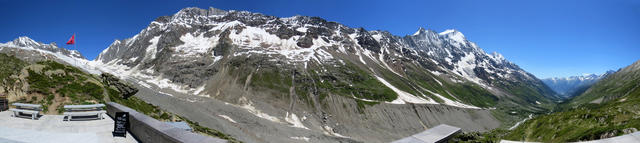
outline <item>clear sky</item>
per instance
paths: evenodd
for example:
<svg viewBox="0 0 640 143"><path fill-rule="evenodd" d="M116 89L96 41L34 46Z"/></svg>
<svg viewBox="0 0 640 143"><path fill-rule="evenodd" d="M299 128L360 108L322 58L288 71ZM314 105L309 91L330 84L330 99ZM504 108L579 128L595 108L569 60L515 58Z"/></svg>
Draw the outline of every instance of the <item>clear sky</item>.
<svg viewBox="0 0 640 143"><path fill-rule="evenodd" d="M487 52L497 51L513 62L540 78L577 75L585 73L602 73L607 70L622 68L640 59L640 0L506 0L502 1L486 0L444 0L438 1L416 0L390 0L386 1L364 0L227 0L164 0L143 1L139 0L77 0L73 1L61 0L50 1L20 0L2 0L0 11L0 41L4 42L13 40L19 36L26 36L45 43L56 42L61 47L72 48L63 44L73 33L77 33L77 46L80 52L89 59L93 59L116 39L123 39L131 37L139 32L157 17L173 14L185 7L198 7L203 8L214 7L226 10L244 10L282 17L298 15L317 16L353 27L363 27L369 30L386 30L396 35L402 36L414 33L420 26L440 32L449 29L457 29Z"/></svg>

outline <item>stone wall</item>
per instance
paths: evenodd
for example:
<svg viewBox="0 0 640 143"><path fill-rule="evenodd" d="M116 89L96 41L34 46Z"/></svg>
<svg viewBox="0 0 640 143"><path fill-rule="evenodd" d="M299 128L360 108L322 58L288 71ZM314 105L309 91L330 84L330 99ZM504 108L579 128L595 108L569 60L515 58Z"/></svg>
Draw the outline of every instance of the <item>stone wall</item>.
<svg viewBox="0 0 640 143"><path fill-rule="evenodd" d="M176 128L145 115L125 106L112 102L110 102L105 105L107 105L107 114L113 118L116 112L129 112L129 133L132 134L135 138L144 143L173 143L177 142L188 143L224 143L228 141L217 138L202 135Z"/></svg>

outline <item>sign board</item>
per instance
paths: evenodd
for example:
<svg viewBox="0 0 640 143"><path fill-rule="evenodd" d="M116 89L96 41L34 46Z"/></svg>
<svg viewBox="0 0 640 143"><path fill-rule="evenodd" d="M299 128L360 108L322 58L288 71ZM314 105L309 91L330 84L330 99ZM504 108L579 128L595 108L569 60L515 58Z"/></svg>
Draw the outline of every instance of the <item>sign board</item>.
<svg viewBox="0 0 640 143"><path fill-rule="evenodd" d="M114 127L113 136L126 137L126 131L128 130L129 124L129 113L127 112L117 112L116 111L114 120L115 122Z"/></svg>
<svg viewBox="0 0 640 143"><path fill-rule="evenodd" d="M0 94L0 111L3 111L8 110L9 107L8 100L5 95Z"/></svg>

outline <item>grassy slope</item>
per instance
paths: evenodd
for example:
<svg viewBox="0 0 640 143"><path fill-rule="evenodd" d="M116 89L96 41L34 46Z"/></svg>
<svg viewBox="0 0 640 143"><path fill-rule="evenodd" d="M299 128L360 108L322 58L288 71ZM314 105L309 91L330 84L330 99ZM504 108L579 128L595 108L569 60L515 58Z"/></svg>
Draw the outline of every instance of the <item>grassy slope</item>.
<svg viewBox="0 0 640 143"><path fill-rule="evenodd" d="M566 104L560 106L562 111L546 115L540 116L526 122L507 135L505 139L519 140L523 138L529 141L559 142L598 139L605 134L612 135L622 135L626 129L628 132L631 128L640 129L640 71L636 69L631 68L633 65L596 83L583 94L573 99ZM590 102L600 98L604 99L601 104L595 104Z"/></svg>
<svg viewBox="0 0 640 143"><path fill-rule="evenodd" d="M0 64L0 79L2 79L0 83L0 85L11 84L15 82L15 78L9 78L9 77L18 73L21 69L27 65L28 64L20 60L13 56L9 56L5 54L0 54L0 62L3 64Z"/></svg>
<svg viewBox="0 0 640 143"><path fill-rule="evenodd" d="M601 135L608 133L612 133L616 135L622 135L624 129L633 128L640 129L640 96L640 88L637 88L628 95L623 97L624 101L620 102L620 100L613 101L603 104L587 104L577 108L571 109L567 111L554 113L540 116L526 122L506 136L506 139L519 140L524 137L527 141L563 142L569 141L590 140L599 139Z"/></svg>
<svg viewBox="0 0 640 143"><path fill-rule="evenodd" d="M44 61L30 64L22 61L14 57L0 54L0 59L3 64L0 73L3 82L2 87L6 89L20 89L24 83L29 84L25 95L13 102L18 102L38 104L43 105L43 112L50 114L59 114L64 110L61 105L74 104L85 104L104 103L104 94L103 86L96 77L85 73L76 68L51 61ZM23 74L21 71L27 71Z"/></svg>

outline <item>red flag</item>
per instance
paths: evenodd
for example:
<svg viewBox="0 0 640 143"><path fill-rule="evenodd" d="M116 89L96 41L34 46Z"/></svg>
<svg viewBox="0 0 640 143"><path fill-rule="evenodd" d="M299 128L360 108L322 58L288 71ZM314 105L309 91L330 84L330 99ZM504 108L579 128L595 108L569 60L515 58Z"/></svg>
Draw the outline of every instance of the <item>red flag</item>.
<svg viewBox="0 0 640 143"><path fill-rule="evenodd" d="M75 44L75 34L73 35L72 36L66 44L68 45L72 45Z"/></svg>

